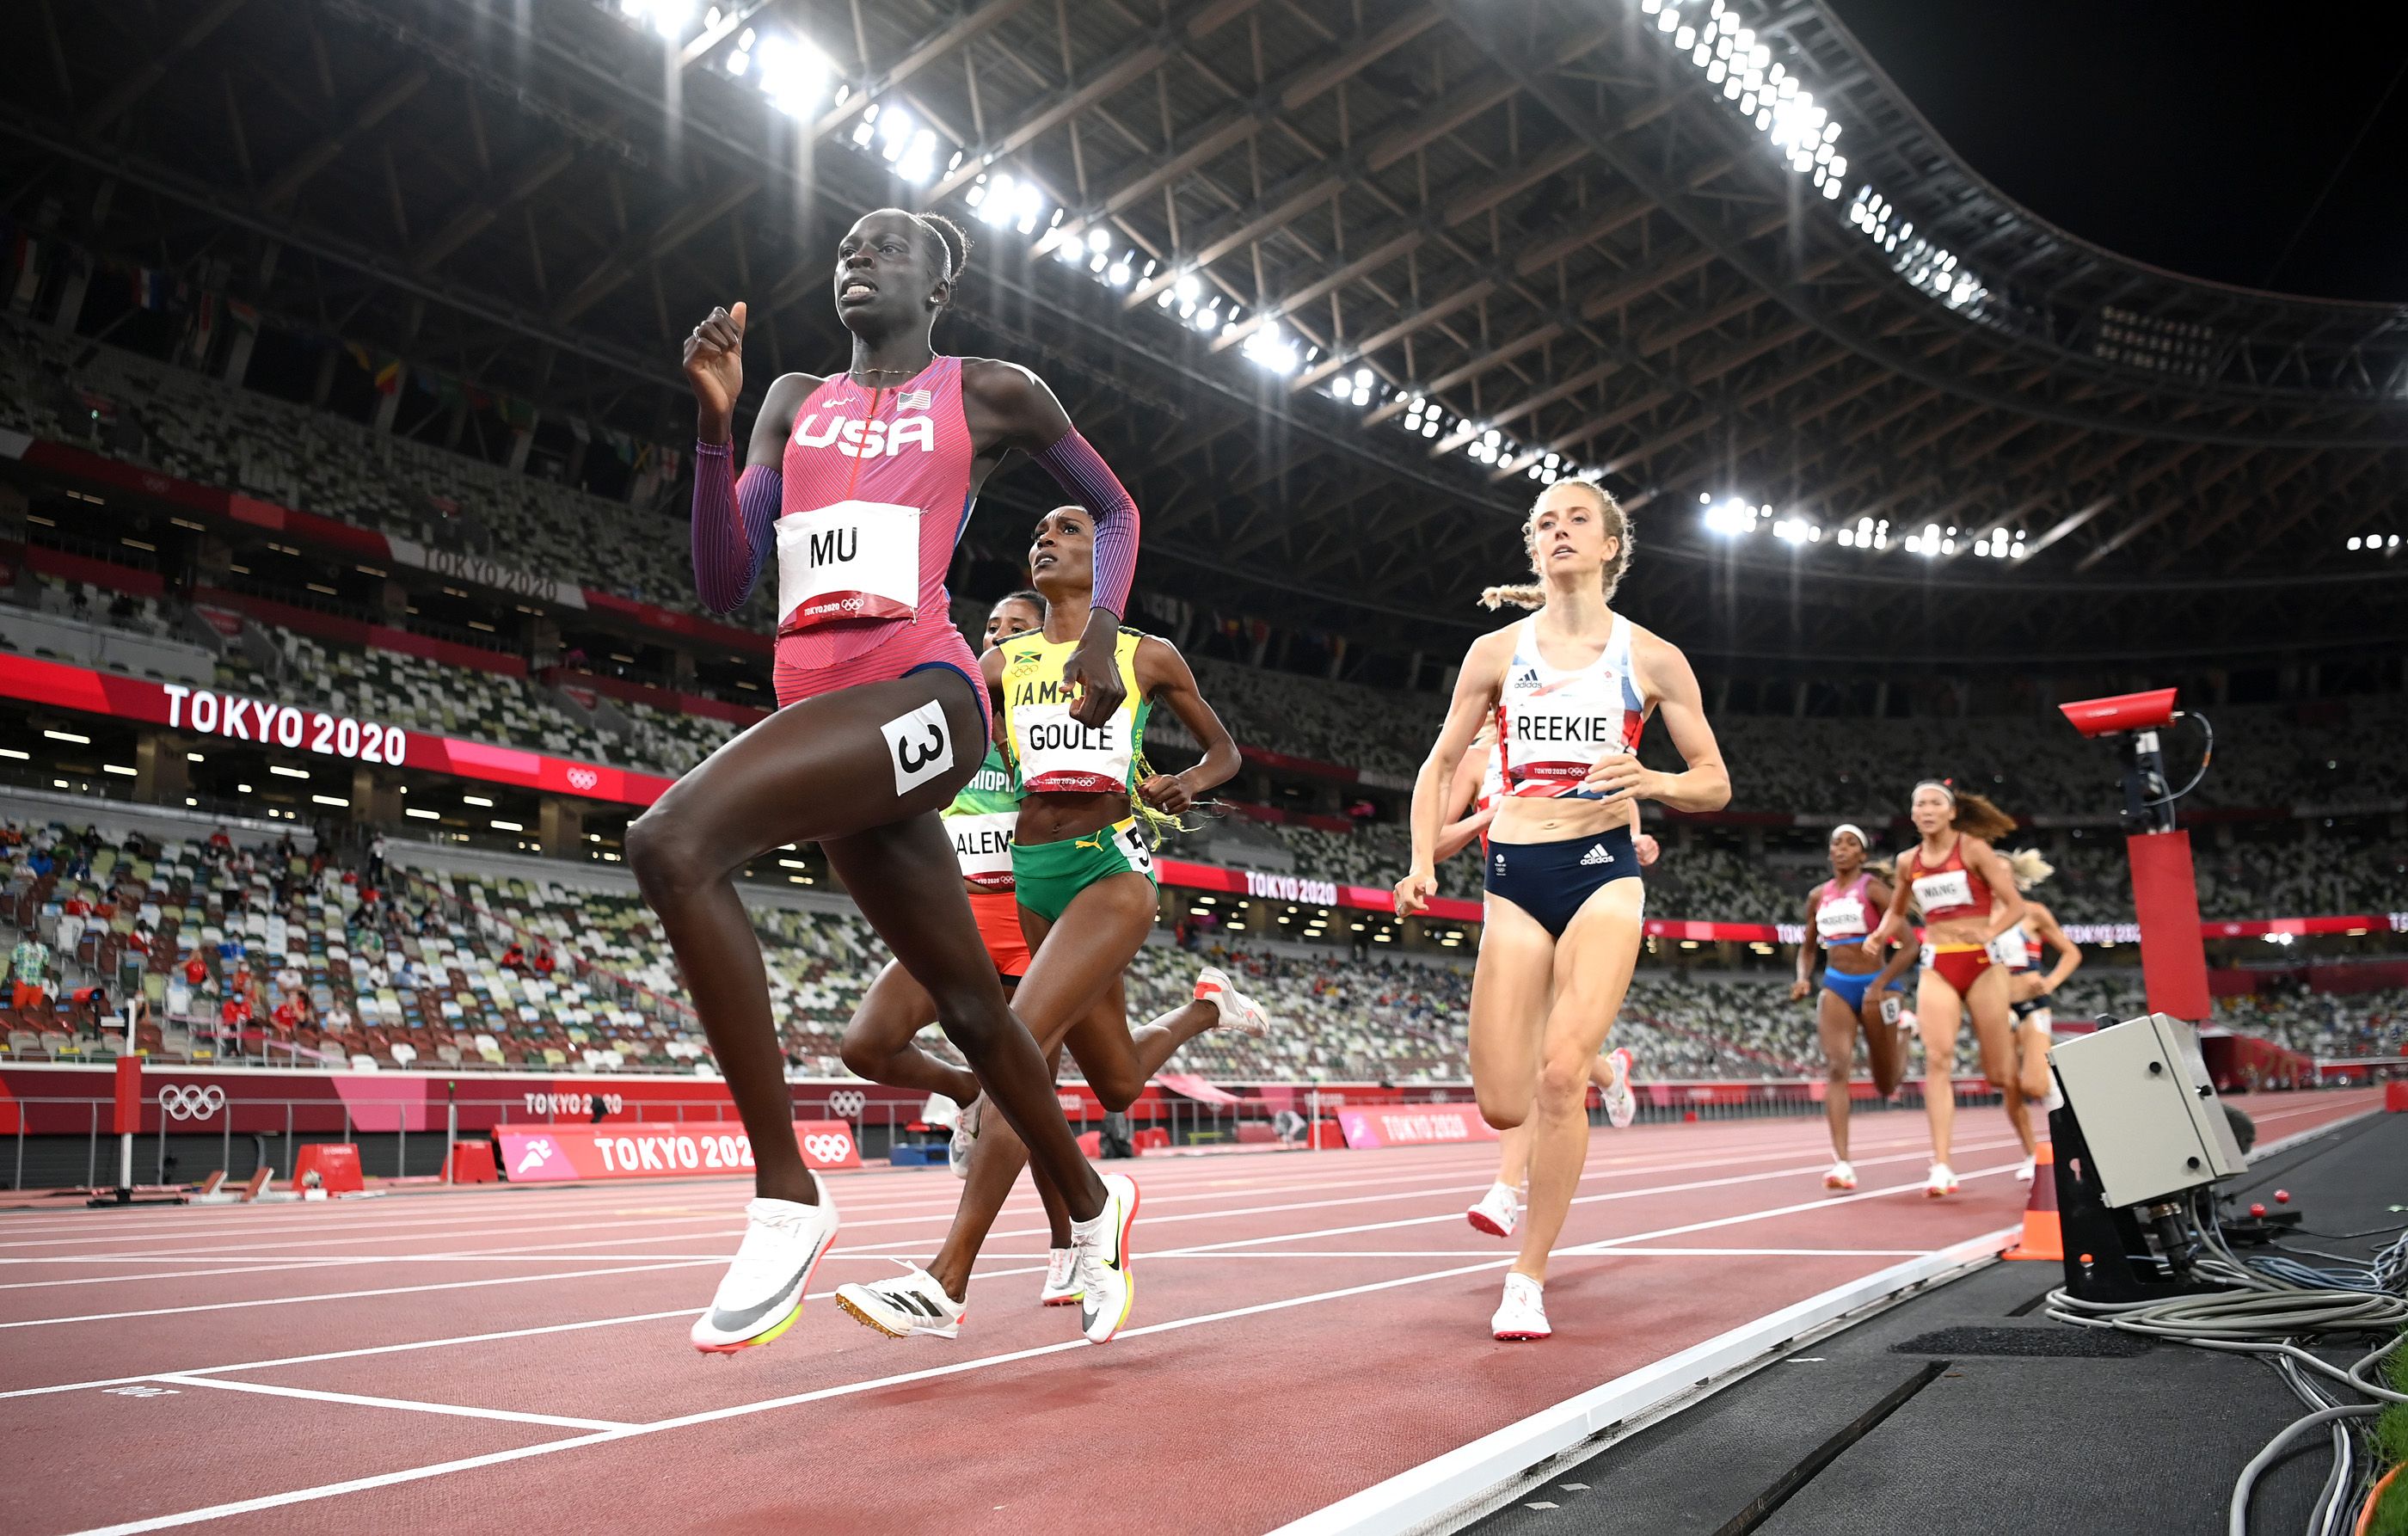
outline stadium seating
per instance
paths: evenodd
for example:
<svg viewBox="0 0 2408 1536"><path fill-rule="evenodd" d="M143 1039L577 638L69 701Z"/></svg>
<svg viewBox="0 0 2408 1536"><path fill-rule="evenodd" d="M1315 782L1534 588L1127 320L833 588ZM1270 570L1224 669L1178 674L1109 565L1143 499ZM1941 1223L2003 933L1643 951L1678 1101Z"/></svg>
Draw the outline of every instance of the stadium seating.
<svg viewBox="0 0 2408 1536"><path fill-rule="evenodd" d="M72 441L194 482L214 485L434 546L487 555L519 571L551 575L666 608L702 611L693 590L682 517L654 514L306 408L273 399L174 366L89 340L63 341L41 331L0 321L0 427ZM767 625L769 599L758 592L729 622Z"/></svg>

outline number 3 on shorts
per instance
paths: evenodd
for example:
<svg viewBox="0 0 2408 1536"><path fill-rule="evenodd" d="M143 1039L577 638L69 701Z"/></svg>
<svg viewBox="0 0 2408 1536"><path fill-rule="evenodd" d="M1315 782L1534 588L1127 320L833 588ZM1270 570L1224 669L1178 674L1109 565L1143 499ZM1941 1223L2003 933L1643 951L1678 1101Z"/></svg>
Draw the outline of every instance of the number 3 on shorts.
<svg viewBox="0 0 2408 1536"><path fill-rule="evenodd" d="M1122 839L1126 847L1128 861L1133 871L1151 876L1153 872L1152 853L1140 827L1133 824L1123 830Z"/></svg>
<svg viewBox="0 0 2408 1536"><path fill-rule="evenodd" d="M912 789L950 769L953 763L953 745L941 704L933 699L914 711L882 725L881 729L886 740L895 771L896 795L899 799Z"/></svg>

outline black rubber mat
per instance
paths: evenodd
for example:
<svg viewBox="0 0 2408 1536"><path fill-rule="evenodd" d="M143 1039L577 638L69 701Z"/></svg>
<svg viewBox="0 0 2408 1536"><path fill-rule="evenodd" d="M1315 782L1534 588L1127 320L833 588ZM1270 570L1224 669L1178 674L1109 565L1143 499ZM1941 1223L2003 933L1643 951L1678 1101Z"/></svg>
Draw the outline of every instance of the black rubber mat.
<svg viewBox="0 0 2408 1536"><path fill-rule="evenodd" d="M1956 1357L2005 1356L2071 1358L2093 1357L2127 1357L2143 1354L2155 1347L2152 1341L2134 1334L2059 1324L2033 1327L1954 1327L1928 1332L1889 1346L1892 1353Z"/></svg>

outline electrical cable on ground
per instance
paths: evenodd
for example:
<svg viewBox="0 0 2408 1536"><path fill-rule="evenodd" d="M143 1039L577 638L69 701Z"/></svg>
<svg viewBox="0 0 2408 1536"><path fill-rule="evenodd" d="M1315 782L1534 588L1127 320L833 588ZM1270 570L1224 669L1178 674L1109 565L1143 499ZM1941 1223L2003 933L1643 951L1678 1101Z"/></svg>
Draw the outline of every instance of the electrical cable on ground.
<svg viewBox="0 0 2408 1536"><path fill-rule="evenodd" d="M2294 1441L2321 1425L2329 1425L2333 1459L2306 1527L2309 1536L2335 1536L2365 1498L2373 1465L2359 1439L2363 1422L2383 1412L2380 1404L2408 1402L2408 1395L2378 1383L2370 1375L2408 1332L2408 1236L2395 1241L2364 1262L2312 1251L2312 1256L2334 1261L2330 1268L2313 1265L2286 1254L2241 1259L2226 1240L2204 1188L2184 1209L2198 1277L2227 1287L2219 1291L2136 1303L2098 1303L2075 1298L2060 1285L2048 1293L2045 1315L2074 1326L2122 1330L2214 1351L2255 1355L2266 1359L2311 1412L2284 1428L2241 1472L2229 1510L2228 1536L2247 1536L2250 1497L2258 1478ZM2302 1347L2301 1341L2349 1333L2381 1335L2383 1343L2344 1368ZM2339 1402L2327 1381L2376 1402Z"/></svg>

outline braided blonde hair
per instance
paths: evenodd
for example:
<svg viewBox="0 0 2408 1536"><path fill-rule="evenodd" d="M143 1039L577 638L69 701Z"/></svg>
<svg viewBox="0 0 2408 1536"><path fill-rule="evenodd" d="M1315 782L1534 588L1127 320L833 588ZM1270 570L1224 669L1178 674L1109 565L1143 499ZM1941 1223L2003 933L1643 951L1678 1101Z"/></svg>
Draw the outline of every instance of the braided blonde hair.
<svg viewBox="0 0 2408 1536"><path fill-rule="evenodd" d="M1607 537L1617 539L1617 552L1606 564L1601 573L1604 598L1610 602L1635 553L1630 517L1600 484L1584 477L1558 481L1549 491L1568 484L1586 490L1597 499ZM1508 603L1531 610L1544 607L1547 591L1542 581L1489 586L1483 591L1479 601L1492 611ZM1523 529L1526 550L1530 550L1534 575L1539 569L1535 550L1535 521L1539 511L1536 499Z"/></svg>

